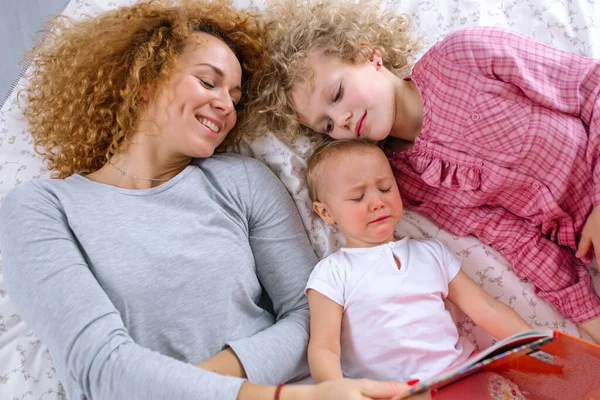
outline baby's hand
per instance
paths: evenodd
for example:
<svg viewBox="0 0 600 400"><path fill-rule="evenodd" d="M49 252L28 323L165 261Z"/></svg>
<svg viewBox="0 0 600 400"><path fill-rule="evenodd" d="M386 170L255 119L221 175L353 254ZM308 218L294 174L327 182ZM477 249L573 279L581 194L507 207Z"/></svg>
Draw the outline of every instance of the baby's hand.
<svg viewBox="0 0 600 400"><path fill-rule="evenodd" d="M581 259L585 257L590 250L590 247L593 246L597 262L600 263L600 206L595 206L592 212L589 216L584 226L576 254L576 257Z"/></svg>

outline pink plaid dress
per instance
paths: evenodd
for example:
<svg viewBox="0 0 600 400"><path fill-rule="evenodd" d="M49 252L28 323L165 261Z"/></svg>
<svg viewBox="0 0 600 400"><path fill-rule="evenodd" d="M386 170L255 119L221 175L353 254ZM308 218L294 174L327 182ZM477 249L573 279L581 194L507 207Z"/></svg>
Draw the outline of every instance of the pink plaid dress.
<svg viewBox="0 0 600 400"><path fill-rule="evenodd" d="M600 203L600 62L558 50L521 35L497 28L479 27L455 32L429 50L415 65L411 77L423 97L424 117L422 129L412 149L400 152L387 151L407 207L428 216L443 228L456 235L474 235L503 254L513 266L517 275L530 281L539 295L552 303L568 318L578 324L600 316L600 297L595 293L587 267L574 256L580 233L593 206Z"/></svg>

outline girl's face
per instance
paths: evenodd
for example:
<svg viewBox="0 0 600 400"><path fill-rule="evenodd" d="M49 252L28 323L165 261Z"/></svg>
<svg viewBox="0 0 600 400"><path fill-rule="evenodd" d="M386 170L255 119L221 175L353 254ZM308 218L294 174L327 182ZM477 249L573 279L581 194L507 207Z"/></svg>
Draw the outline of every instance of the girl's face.
<svg viewBox="0 0 600 400"><path fill-rule="evenodd" d="M381 66L381 57L379 52L375 50L372 60L362 59L352 63L346 62L337 57L325 55L322 51L313 51L309 57L308 62L314 74L312 82L299 83L291 91L292 100L301 124L306 126L318 133L328 134L335 139L343 139L360 137L376 141L386 138L392 129L395 119L395 86L390 79L391 73Z"/></svg>
<svg viewBox="0 0 600 400"><path fill-rule="evenodd" d="M322 166L321 179L319 183L320 201L313 204L316 213L327 223L331 225L336 225L346 238L346 247L370 247L382 244L394 240L394 230L401 217L403 208L401 199L395 178L388 161L382 151L378 149L363 151L349 151L344 154L337 154L324 161Z"/></svg>
<svg viewBox="0 0 600 400"><path fill-rule="evenodd" d="M242 73L240 63L230 48L221 40L207 33L195 33L179 58L176 70L166 85L158 94L154 102L147 107L142 124L142 131L159 133L156 137L160 142L161 151L166 151L166 157L199 158L209 157L222 142L235 124L237 117L235 107L241 96L241 81Z"/></svg>

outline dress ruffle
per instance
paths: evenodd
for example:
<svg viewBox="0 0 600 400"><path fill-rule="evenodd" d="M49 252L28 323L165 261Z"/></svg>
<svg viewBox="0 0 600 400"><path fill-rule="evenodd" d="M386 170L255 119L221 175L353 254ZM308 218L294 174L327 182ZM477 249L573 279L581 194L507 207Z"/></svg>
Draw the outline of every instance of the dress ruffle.
<svg viewBox="0 0 600 400"><path fill-rule="evenodd" d="M475 190L479 188L481 184L481 169L452 163L448 161L439 159L427 154L417 154L413 153L408 158L415 171L421 175L421 179L430 186L435 187L444 187L463 190Z"/></svg>

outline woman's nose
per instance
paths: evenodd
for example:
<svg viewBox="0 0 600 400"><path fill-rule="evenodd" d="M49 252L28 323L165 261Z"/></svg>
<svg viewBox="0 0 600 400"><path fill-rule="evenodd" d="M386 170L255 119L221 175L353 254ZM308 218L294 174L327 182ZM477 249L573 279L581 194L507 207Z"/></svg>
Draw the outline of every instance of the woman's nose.
<svg viewBox="0 0 600 400"><path fill-rule="evenodd" d="M219 110L225 115L229 115L235 109L235 105L234 105L229 93L218 93L213 100L213 106Z"/></svg>

